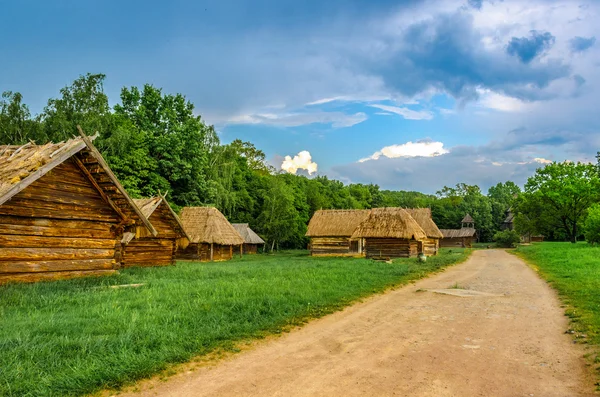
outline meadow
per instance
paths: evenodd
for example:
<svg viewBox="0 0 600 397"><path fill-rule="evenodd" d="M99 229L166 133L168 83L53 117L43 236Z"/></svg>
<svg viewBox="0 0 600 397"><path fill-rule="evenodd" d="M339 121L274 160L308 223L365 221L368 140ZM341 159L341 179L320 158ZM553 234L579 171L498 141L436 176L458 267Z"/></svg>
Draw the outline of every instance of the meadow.
<svg viewBox="0 0 600 397"><path fill-rule="evenodd" d="M420 264L416 259L396 259L391 264L356 258L310 258L306 251L295 251L274 255L256 255L219 263L201 263L179 262L176 266L152 268L129 268L111 277L79 279L29 284L13 284L0 286L0 396L69 396L84 395L108 388L116 388L153 375L172 366L218 350L236 351L236 345L242 342L283 332L308 320L334 312L362 298L420 278L467 258L470 251L458 249L444 250Z"/></svg>
<svg viewBox="0 0 600 397"><path fill-rule="evenodd" d="M571 326L578 341L592 345L600 346L600 247L587 244L583 242L575 244L563 242L545 242L524 246L519 246L515 253L533 265L540 275L550 283L558 292L561 299L567 306L566 313L572 321ZM591 357L599 364L600 356ZM600 353L600 349L595 350Z"/></svg>

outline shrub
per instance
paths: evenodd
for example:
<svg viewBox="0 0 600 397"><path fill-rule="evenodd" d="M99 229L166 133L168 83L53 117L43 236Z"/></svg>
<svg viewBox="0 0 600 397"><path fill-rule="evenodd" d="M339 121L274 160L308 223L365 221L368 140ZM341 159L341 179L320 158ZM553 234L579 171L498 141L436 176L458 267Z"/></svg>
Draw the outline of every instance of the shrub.
<svg viewBox="0 0 600 397"><path fill-rule="evenodd" d="M595 204L589 208L587 218L584 225L584 232L585 238L588 243L593 244L600 243L600 204Z"/></svg>
<svg viewBox="0 0 600 397"><path fill-rule="evenodd" d="M499 247L509 248L513 247L520 242L520 237L519 233L513 230L505 230L495 234L493 239Z"/></svg>

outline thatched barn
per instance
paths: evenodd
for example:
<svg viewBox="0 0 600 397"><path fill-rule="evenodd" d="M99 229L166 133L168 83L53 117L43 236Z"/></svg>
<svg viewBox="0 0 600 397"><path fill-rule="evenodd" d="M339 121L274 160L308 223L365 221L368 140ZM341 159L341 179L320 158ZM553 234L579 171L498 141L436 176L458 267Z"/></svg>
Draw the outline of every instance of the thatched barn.
<svg viewBox="0 0 600 397"><path fill-rule="evenodd" d="M460 229L442 229L440 230L443 236L440 242L440 247L459 247L468 248L472 247L473 240L476 240L476 229L464 227Z"/></svg>
<svg viewBox="0 0 600 397"><path fill-rule="evenodd" d="M415 220L411 216L407 211L401 208L375 208L370 211L368 217L363 221L359 225L351 236L353 239L364 238L366 255L368 258L379 257L393 258L404 257L414 257L418 255L419 251L419 242L423 240L427 239L427 235Z"/></svg>
<svg viewBox="0 0 600 397"><path fill-rule="evenodd" d="M139 230L136 236L128 233L124 236L125 242L124 251L122 263L123 267L140 266L161 266L174 264L175 260L175 253L178 246L178 242L186 248L189 239L178 216L173 211L171 207L164 197L159 195L159 196L151 198L133 200L144 215L151 223L157 231L157 236L153 235L146 230Z"/></svg>
<svg viewBox="0 0 600 397"><path fill-rule="evenodd" d="M205 261L220 260L228 260L232 258L234 254L241 254L242 246L244 240L218 209L210 207L186 207L182 210L180 218L186 232L190 239L190 243L187 248L178 250L176 256L179 259L184 259Z"/></svg>
<svg viewBox="0 0 600 397"><path fill-rule="evenodd" d="M428 256L437 255L440 245L440 241L443 237L443 235L433 220L430 208L418 208L414 209L406 209L406 210L425 232L427 238L420 241L420 244L418 250Z"/></svg>
<svg viewBox="0 0 600 397"><path fill-rule="evenodd" d="M352 238L352 235L360 223L368 217L370 210L319 210L315 212L308 225L306 236L310 237L310 251L312 256L363 256L363 252L364 242L363 238Z"/></svg>
<svg viewBox="0 0 600 397"><path fill-rule="evenodd" d="M87 136L83 135L65 142L40 145L30 143L20 146L0 146L0 282L13 281L34 281L113 273L120 267L122 259L122 248L121 241L125 232L138 233L145 228L150 235L156 234L156 230L133 202Z"/></svg>
<svg viewBox="0 0 600 397"><path fill-rule="evenodd" d="M243 247L243 254L256 254L258 251L258 246L260 245L264 246L265 242L262 238L251 229L247 223L237 223L232 225L244 240Z"/></svg>

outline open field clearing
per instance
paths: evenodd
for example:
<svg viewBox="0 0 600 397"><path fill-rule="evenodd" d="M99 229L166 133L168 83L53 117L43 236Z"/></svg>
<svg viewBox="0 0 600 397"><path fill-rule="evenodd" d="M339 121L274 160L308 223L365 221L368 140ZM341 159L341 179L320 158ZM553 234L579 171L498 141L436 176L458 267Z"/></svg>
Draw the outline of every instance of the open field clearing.
<svg viewBox="0 0 600 397"><path fill-rule="evenodd" d="M115 388L161 371L171 363L180 363L218 349L235 349L235 342L281 332L289 327L338 310L361 298L422 277L445 266L465 260L470 251L453 249L419 264L416 259L399 259L390 264L350 258L313 258L300 251L270 256L264 255L250 256L223 263L179 263L174 267L125 269L115 276L21 285L16 284L0 286L0 396L46 396L81 395L105 388Z"/></svg>
<svg viewBox="0 0 600 397"><path fill-rule="evenodd" d="M590 357L596 364L600 363L600 356L598 356L600 341L600 247L582 243L545 242L526 246L521 246L516 250L517 255L525 259L533 265L541 276L548 281L558 292L561 299L567 306L566 313L571 319L572 332L578 341L595 346L596 353Z"/></svg>

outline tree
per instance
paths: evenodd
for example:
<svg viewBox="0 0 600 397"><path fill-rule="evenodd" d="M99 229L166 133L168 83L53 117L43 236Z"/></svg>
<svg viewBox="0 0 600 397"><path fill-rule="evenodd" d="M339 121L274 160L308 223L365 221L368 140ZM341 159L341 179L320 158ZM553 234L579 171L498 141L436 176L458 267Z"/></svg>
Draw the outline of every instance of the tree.
<svg viewBox="0 0 600 397"><path fill-rule="evenodd" d="M513 230L503 230L505 231L498 232L494 235L493 239L499 247L507 248L511 248L520 242L520 237L519 233Z"/></svg>
<svg viewBox="0 0 600 397"><path fill-rule="evenodd" d="M39 140L39 125L36 121L31 119L31 115L28 107L22 102L23 98L21 94L17 92L6 91L2 93L2 98L0 101L0 144L4 144L17 145L24 144L31 140ZM46 142L37 142L41 144Z"/></svg>
<svg viewBox="0 0 600 397"><path fill-rule="evenodd" d="M585 233L585 238L588 243L595 244L600 243L600 204L595 204L588 209L588 215L585 222L584 227Z"/></svg>
<svg viewBox="0 0 600 397"><path fill-rule="evenodd" d="M258 221L260 227L259 229L271 245L271 251L289 239L295 234L298 223L298 213L294 205L294 197L293 190L280 178L274 177L269 180L270 185L264 192L264 201Z"/></svg>
<svg viewBox="0 0 600 397"><path fill-rule="evenodd" d="M538 217L538 229L545 229L558 228L564 232L569 241L575 243L580 232L579 228L585 217L588 209L592 204L598 202L600 195L600 181L596 168L593 164L565 162L559 163L555 162L537 170L534 176L530 177L526 183L524 196L518 207L518 212L532 219Z"/></svg>
<svg viewBox="0 0 600 397"><path fill-rule="evenodd" d="M488 191L488 197L490 200L492 215L494 225L499 226L505 218L507 210L513 207L516 199L521 192L521 189L513 181L506 181L508 182L498 184L489 188Z"/></svg>

